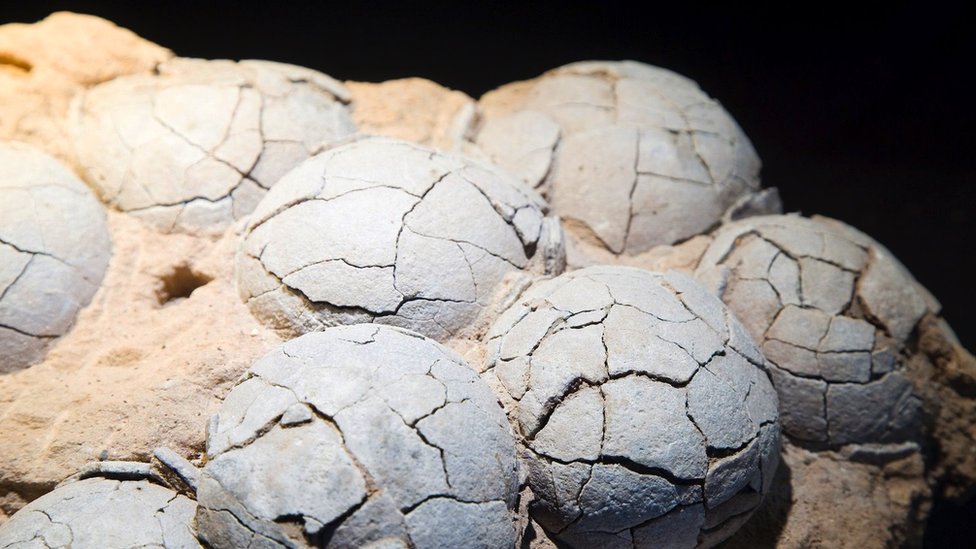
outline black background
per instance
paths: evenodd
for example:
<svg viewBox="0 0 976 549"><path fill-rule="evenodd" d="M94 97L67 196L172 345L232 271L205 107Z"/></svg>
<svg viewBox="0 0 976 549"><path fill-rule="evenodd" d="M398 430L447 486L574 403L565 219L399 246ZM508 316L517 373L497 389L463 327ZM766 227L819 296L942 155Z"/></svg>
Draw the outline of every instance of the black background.
<svg viewBox="0 0 976 549"><path fill-rule="evenodd" d="M787 210L835 217L860 228L886 245L943 303L944 314L968 349L976 350L976 293L973 289L976 228L974 84L974 19L965 12L965 4L890 2L857 6L799 2L771 9L728 4L655 4L498 2L431 5L348 1L341 3L214 3L6 2L0 10L0 22L35 21L58 9L97 14L185 56L212 58L261 58L306 65L342 79L375 81L419 75L475 96L507 82L530 78L561 64L584 59L633 59L666 67L697 80L704 90L721 101L749 135L764 162L763 184L779 187ZM943 510L932 525L939 533L927 545L950 546L971 542L975 530L971 507L968 518Z"/></svg>

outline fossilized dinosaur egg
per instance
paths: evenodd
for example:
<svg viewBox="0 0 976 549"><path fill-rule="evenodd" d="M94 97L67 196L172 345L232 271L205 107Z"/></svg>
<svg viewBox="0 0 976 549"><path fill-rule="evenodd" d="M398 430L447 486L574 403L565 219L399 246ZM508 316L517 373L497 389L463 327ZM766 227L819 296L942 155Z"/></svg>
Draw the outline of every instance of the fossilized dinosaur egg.
<svg viewBox="0 0 976 549"><path fill-rule="evenodd" d="M656 245L670 244L704 232L719 222L726 213L733 216L750 209L780 209L777 195L761 192L759 179L760 161L752 145L731 116L692 81L670 71L632 61L610 62L591 61L571 64L552 70L533 80L508 84L485 95L479 101L481 120L472 138L477 148L495 162L517 174L547 197L554 210L577 236L598 243L615 253L638 254Z"/></svg>
<svg viewBox="0 0 976 549"><path fill-rule="evenodd" d="M695 274L717 292L759 343L771 366L772 379L779 395L784 432L795 440L817 446L840 446L848 443L897 442L913 439L920 425L920 401L902 370L912 332L925 312L939 308L890 252L869 237L837 221L788 215L757 217L736 222L717 231Z"/></svg>
<svg viewBox="0 0 976 549"><path fill-rule="evenodd" d="M228 224L250 212L267 190L286 172L320 148L355 131L344 104L349 94L340 83L323 74L305 68L272 62L177 59L160 64L157 75L132 75L114 79L85 92L76 108L74 127L78 161L87 180L96 188L103 200L121 210L140 217L161 230L209 234L220 233Z"/></svg>
<svg viewBox="0 0 976 549"><path fill-rule="evenodd" d="M200 534L212 547L283 546L355 547L381 542L390 547L512 547L515 541L514 508L518 482L513 434L493 393L467 364L437 343L412 332L393 327L367 324L331 328L289 341L252 365L247 378L231 391L208 428L208 458L198 489Z"/></svg>
<svg viewBox="0 0 976 549"><path fill-rule="evenodd" d="M28 145L12 142L0 142L0 373L10 372L39 361L56 338L67 333L80 309L88 304L101 282L111 256L111 246L103 207L85 185L53 158Z"/></svg>
<svg viewBox="0 0 976 549"><path fill-rule="evenodd" d="M576 547L710 547L733 533L758 505L772 479L778 460L779 438L776 395L761 365L763 358L748 335L722 303L689 277L673 271L665 275L628 267L588 267L533 285L499 318L488 334L488 364L483 376L502 397L525 445L530 487L537 500L530 509L535 519L555 537Z"/></svg>
<svg viewBox="0 0 976 549"><path fill-rule="evenodd" d="M155 547L170 549L200 548L193 531L193 523L196 506L194 501L167 488L142 480L118 480L102 478L90 478L63 485L28 504L0 526L0 548L104 548Z"/></svg>
<svg viewBox="0 0 976 549"><path fill-rule="evenodd" d="M238 259L238 288L253 313L265 323L291 333L302 333L330 325L372 321L403 326L442 341L470 329L505 295L536 272L561 270L556 258L563 249L560 229L554 219L544 219L545 204L534 192L503 172L411 143L384 138L368 138L331 149L313 157L285 176L256 209L246 230Z"/></svg>

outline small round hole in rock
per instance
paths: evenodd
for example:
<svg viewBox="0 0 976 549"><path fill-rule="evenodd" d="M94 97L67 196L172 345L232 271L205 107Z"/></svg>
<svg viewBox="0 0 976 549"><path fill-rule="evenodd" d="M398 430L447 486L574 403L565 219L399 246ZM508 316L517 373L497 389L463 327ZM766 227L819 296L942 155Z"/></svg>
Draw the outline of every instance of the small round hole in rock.
<svg viewBox="0 0 976 549"><path fill-rule="evenodd" d="M213 276L196 271L185 264L174 267L167 273L159 277L155 292L158 304L163 305L189 297L196 289L212 281Z"/></svg>

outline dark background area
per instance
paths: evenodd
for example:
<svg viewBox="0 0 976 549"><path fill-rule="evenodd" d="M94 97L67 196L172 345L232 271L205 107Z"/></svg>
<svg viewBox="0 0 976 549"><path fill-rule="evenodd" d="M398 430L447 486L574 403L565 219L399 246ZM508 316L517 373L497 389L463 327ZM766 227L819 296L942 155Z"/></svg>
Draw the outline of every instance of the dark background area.
<svg viewBox="0 0 976 549"><path fill-rule="evenodd" d="M738 5L601 3L597 4L505 2L428 5L386 2L342 3L139 3L31 1L3 4L0 22L36 21L62 8L102 16L184 56L212 58L263 58L309 66L341 79L374 81L418 75L476 96L507 82L530 78L559 65L582 59L633 59L669 68L698 81L704 90L721 101L749 135L764 162L763 184L779 187L787 210L836 217L870 234L887 246L942 302L945 315L966 347L976 351L976 293L973 289L976 266L976 167L973 71L976 67L973 17L967 17L966 4L889 2L866 6L790 3L790 8L751 8ZM976 536L976 508L957 509L940 506L932 522L927 547L968 546Z"/></svg>

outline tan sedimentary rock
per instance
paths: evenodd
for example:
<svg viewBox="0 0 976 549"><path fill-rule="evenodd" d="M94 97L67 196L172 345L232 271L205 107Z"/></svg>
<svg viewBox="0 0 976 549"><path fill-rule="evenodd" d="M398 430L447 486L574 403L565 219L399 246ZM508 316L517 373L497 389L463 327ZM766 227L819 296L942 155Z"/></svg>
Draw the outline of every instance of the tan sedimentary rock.
<svg viewBox="0 0 976 549"><path fill-rule="evenodd" d="M43 361L24 370L0 376L0 520L48 490L87 462L100 459L148 460L155 448L166 445L187 458L198 458L203 452L206 419L247 366L281 340L255 320L236 296L232 274L237 235L231 231L217 242L187 235L162 235L123 213L108 212L114 254L103 283L89 306L82 310L72 331L57 342Z"/></svg>
<svg viewBox="0 0 976 549"><path fill-rule="evenodd" d="M757 158L745 138L720 106L679 76L637 64L580 64L552 71L546 90L532 90L537 81L512 84L482 99L482 124L469 127L470 98L419 78L375 83L348 82L351 118L362 130L453 150L464 131L483 154L541 186L558 213L566 212L568 265L573 269L603 263L694 272L712 237L698 234L724 221L775 206L770 195L758 191ZM108 225L115 253L103 284L67 334L56 341L46 358L29 369L0 375L0 522L89 461L106 458L149 461L155 447L169 445L186 458L199 459L204 450L204 423L249 364L281 342L280 337L254 319L237 297L232 270L240 233L215 229L208 238L161 234L118 212L108 213ZM924 437L881 437L887 444L859 444L844 437L817 441L832 446L825 450L785 443L778 475L765 502L728 547L833 547L870 548L918 544L932 496L965 501L976 485L976 360L960 346L922 290L896 281L866 301L883 304L861 318L843 314L830 291L796 308L882 324L873 341L896 335L898 377L912 385L911 406L924 417ZM66 161L75 162L64 128L64 118L73 96L125 74L149 75L173 53L96 17L59 13L37 24L0 26L0 137L27 141ZM635 161L632 172L596 171L610 190L592 201L569 194L557 199L549 179L562 170L606 168L600 161L617 158ZM834 385L860 383L871 346L819 348L819 354L851 352L862 362L818 361L818 376L825 366ZM430 280L427 296L450 282L448 256L431 253L440 263L419 281ZM898 270L856 271L862 287L886 278L905 280ZM659 84L678 94L649 102L629 92ZM810 261L818 252L795 262L814 265L814 276L799 276L798 285L822 283L829 268ZM650 200L654 189L667 187L680 208L672 211ZM553 547L536 522L530 547ZM484 358L484 348L456 346L473 363ZM661 240L637 234L664 219ZM525 523L533 497L525 492L520 503ZM622 118L608 128L601 122L613 108ZM601 101L609 81L617 103ZM828 327L823 345L839 343ZM879 352L877 372L884 377L885 359ZM575 434L562 442L580 443L585 434ZM533 247L515 230L526 253ZM366 212L382 201L360 202ZM240 208L221 224L246 214ZM693 99L674 108L667 101ZM912 309L899 321L898 307ZM780 330L775 339L797 336ZM832 279L847 288L847 276ZM363 281L353 273L350 286Z"/></svg>
<svg viewBox="0 0 976 549"><path fill-rule="evenodd" d="M601 246L588 242L570 229L564 232L566 245L566 261L568 271L596 265L616 265L627 266L662 272L673 269L689 274L693 273L711 240L708 235L698 235L676 245L658 245L636 255L616 255Z"/></svg>
<svg viewBox="0 0 976 549"><path fill-rule="evenodd" d="M751 521L723 546L729 549L744 549L757 547L783 549L839 548L846 549L877 549L920 546L925 520L930 509L930 491L923 478L924 460L916 451L892 455L881 461L864 461L865 455L856 458L832 452L812 452L786 443L772 491Z"/></svg>
<svg viewBox="0 0 976 549"><path fill-rule="evenodd" d="M910 358L905 373L912 381L923 402L931 423L930 438L927 447L929 462L927 476L936 495L958 503L965 502L976 493L976 385L976 358L966 349L961 346L952 331L942 319L930 314L923 318L918 325L917 352Z"/></svg>
<svg viewBox="0 0 976 549"><path fill-rule="evenodd" d="M21 140L32 144L69 163L73 160L72 146L64 124L72 96L85 89L124 74L150 73L159 63L174 56L169 50L139 37L130 31L98 17L65 12L57 12L35 24L15 23L0 26L0 138Z"/></svg>
<svg viewBox="0 0 976 549"><path fill-rule="evenodd" d="M351 91L351 117L361 132L411 141L444 150L452 151L460 148L466 131L474 115L474 100L462 92L449 89L429 80L415 77L384 81L376 83L347 81L345 85Z"/></svg>

